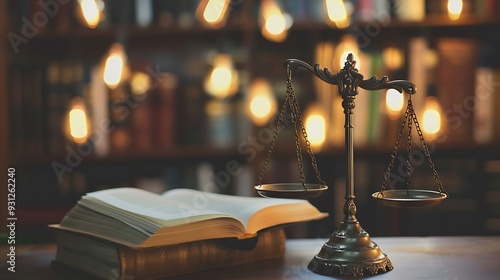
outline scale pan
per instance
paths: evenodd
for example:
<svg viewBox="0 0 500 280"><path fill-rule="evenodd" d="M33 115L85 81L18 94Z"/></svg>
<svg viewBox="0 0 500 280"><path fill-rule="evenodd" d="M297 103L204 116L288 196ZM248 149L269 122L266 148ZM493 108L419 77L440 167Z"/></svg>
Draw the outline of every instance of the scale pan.
<svg viewBox="0 0 500 280"><path fill-rule="evenodd" d="M443 192L428 190L411 190L402 189L398 190L386 190L382 192L376 192L371 195L379 201L385 206L403 208L420 207L424 207L433 206L439 204L443 200L447 198L447 194Z"/></svg>
<svg viewBox="0 0 500 280"><path fill-rule="evenodd" d="M328 189L327 185L320 184L305 184L306 188L300 183L276 183L274 184L267 184L257 185L254 187L258 192L261 196L265 197L276 198L306 198L319 196L322 192Z"/></svg>

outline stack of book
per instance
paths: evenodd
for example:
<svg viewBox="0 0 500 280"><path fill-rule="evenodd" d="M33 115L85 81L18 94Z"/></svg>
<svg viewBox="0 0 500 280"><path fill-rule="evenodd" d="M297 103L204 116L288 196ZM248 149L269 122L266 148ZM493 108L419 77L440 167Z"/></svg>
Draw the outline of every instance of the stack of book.
<svg viewBox="0 0 500 280"><path fill-rule="evenodd" d="M282 257L285 249L285 236L282 225L324 218L328 215L321 212L306 200L282 199L272 199L253 197L242 197L209 193L188 189L174 189L160 195L134 188L115 188L90 193L82 197L75 207L64 217L60 224L51 226L56 230L58 247L55 263L71 267L103 279L124 279L129 276L138 279L159 278L201 271L216 268Z"/></svg>

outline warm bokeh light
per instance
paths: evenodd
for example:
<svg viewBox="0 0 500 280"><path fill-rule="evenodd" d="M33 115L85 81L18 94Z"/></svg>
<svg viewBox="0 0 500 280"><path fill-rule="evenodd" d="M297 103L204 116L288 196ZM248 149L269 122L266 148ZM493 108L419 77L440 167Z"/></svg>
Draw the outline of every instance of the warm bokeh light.
<svg viewBox="0 0 500 280"><path fill-rule="evenodd" d="M199 21L205 25L215 29L221 28L225 25L227 16L227 12L229 5L230 0L202 0L199 4L196 11L196 16Z"/></svg>
<svg viewBox="0 0 500 280"><path fill-rule="evenodd" d="M423 117L422 129L427 139L432 140L436 138L438 134L442 129L442 111L438 101L435 97L430 96L426 98L425 103Z"/></svg>
<svg viewBox="0 0 500 280"><path fill-rule="evenodd" d="M96 28L99 23L102 20L101 13L98 3L98 1L94 0L79 0L81 11L86 23L89 28Z"/></svg>
<svg viewBox="0 0 500 280"><path fill-rule="evenodd" d="M426 50L423 56L423 58L426 69L434 69L436 66L439 60L439 58L436 50L430 48Z"/></svg>
<svg viewBox="0 0 500 280"><path fill-rule="evenodd" d="M238 72L234 69L232 61L231 56L225 54L221 54L216 56L214 60L214 66L212 70L205 80L204 84L204 88L207 93L217 98L225 98L229 97L233 95L237 92L239 84L238 81Z"/></svg>
<svg viewBox="0 0 500 280"><path fill-rule="evenodd" d="M457 20L459 19L462 12L463 6L463 1L461 0L448 0L447 9L448 11L448 15L451 20Z"/></svg>
<svg viewBox="0 0 500 280"><path fill-rule="evenodd" d="M404 55L401 49L394 47L388 47L383 50L382 54L385 66L386 66L388 70L395 70L399 69L403 66L404 62Z"/></svg>
<svg viewBox="0 0 500 280"><path fill-rule="evenodd" d="M271 103L266 97L262 96L257 96L251 101L250 106L250 108L252 113L255 117L260 118L267 116L271 110Z"/></svg>
<svg viewBox="0 0 500 280"><path fill-rule="evenodd" d="M404 103L404 98L403 94L394 89L388 89L386 93L386 110L388 115L390 119L396 119L400 116Z"/></svg>
<svg viewBox="0 0 500 280"><path fill-rule="evenodd" d="M103 77L105 83L112 89L116 88L125 77L127 71L126 67L126 62L127 58L124 49L123 45L116 43L111 48L108 57L106 58Z"/></svg>
<svg viewBox="0 0 500 280"><path fill-rule="evenodd" d="M278 35L284 32L286 28L286 24L285 19L282 15L279 15L275 14L277 15L272 15L268 17L265 23L265 27L268 32L272 35Z"/></svg>
<svg viewBox="0 0 500 280"><path fill-rule="evenodd" d="M253 81L250 86L247 98L247 102L248 110L251 120L258 126L262 126L268 123L270 119L276 112L276 100L274 96L270 85L267 80L262 78L258 78Z"/></svg>
<svg viewBox="0 0 500 280"><path fill-rule="evenodd" d="M345 28L349 26L349 19L347 15L346 8L344 4L343 0L326 0L324 1L327 14L328 19L327 23L331 24L329 25L334 25L339 28Z"/></svg>
<svg viewBox="0 0 500 280"><path fill-rule="evenodd" d="M305 127L307 134L308 139L312 147L316 149L320 149L325 142L326 138L326 121L324 115L324 113L319 104L312 104L306 109L305 116Z"/></svg>
<svg viewBox="0 0 500 280"><path fill-rule="evenodd" d="M285 40L287 35L287 29L292 25L287 23L287 18L280 9L274 0L264 0L261 4L261 18L263 22L261 31L263 36L267 39L271 41L277 42L281 42Z"/></svg>
<svg viewBox="0 0 500 280"><path fill-rule="evenodd" d="M130 83L132 93L135 95L140 96L144 94L151 88L152 84L151 78L148 74L141 72L134 72L132 75Z"/></svg>
<svg viewBox="0 0 500 280"><path fill-rule="evenodd" d="M90 127L90 123L86 108L84 104L83 99L79 97L75 97L71 102L69 110L66 117L67 119L65 123L67 127L65 129L69 138L75 142L81 144L86 142L89 135Z"/></svg>

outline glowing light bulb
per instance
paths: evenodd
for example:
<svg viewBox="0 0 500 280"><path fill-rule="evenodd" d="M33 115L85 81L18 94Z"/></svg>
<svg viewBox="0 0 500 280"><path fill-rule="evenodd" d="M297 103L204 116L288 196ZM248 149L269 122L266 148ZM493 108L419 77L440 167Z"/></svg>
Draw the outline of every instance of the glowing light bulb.
<svg viewBox="0 0 500 280"><path fill-rule="evenodd" d="M214 67L210 74L206 77L204 84L204 88L207 93L217 98L225 98L229 97L233 95L237 92L239 84L238 83L238 75L232 64L232 60L230 56L222 54L217 56L214 60Z"/></svg>
<svg viewBox="0 0 500 280"><path fill-rule="evenodd" d="M223 27L225 25L227 12L229 5L230 0L202 0L198 6L196 12L196 16L199 21L203 24L209 27L216 29Z"/></svg>
<svg viewBox="0 0 500 280"><path fill-rule="evenodd" d="M69 138L75 142L81 144L86 142L88 138L90 129L90 123L87 112L86 107L83 101L80 97L75 97L71 102L69 111L66 117L66 127L65 129Z"/></svg>
<svg viewBox="0 0 500 280"><path fill-rule="evenodd" d="M79 2L82 14L88 27L93 28L95 28L101 20L102 19L101 14L101 10L97 1L95 0L79 0Z"/></svg>
<svg viewBox="0 0 500 280"><path fill-rule="evenodd" d="M263 24L261 32L263 36L267 39L271 41L277 42L281 42L285 40L287 35L287 30L292 24L287 22L287 18L282 12L276 3L272 0L266 0L262 2L261 13L261 17L264 23ZM287 17L291 20L293 18Z"/></svg>
<svg viewBox="0 0 500 280"><path fill-rule="evenodd" d="M403 94L394 89L388 89L386 93L386 107L388 115L390 119L396 119L399 117L401 109L403 108L404 103L404 99Z"/></svg>
<svg viewBox="0 0 500 280"><path fill-rule="evenodd" d="M422 130L426 135L428 139L432 140L436 138L438 134L442 129L441 110L438 100L434 97L431 96L426 98L425 103L423 117Z"/></svg>
<svg viewBox="0 0 500 280"><path fill-rule="evenodd" d="M305 128L307 133L308 139L312 147L319 149L324 143L326 139L326 122L323 111L319 104L311 104L307 109L305 113L306 117L305 118Z"/></svg>
<svg viewBox="0 0 500 280"><path fill-rule="evenodd" d="M447 8L448 10L448 15L451 20L457 20L459 19L462 12L463 6L463 1L461 0L448 0Z"/></svg>
<svg viewBox="0 0 500 280"><path fill-rule="evenodd" d="M345 28L349 26L349 21L344 3L342 0L326 0L324 1L329 21L327 21L329 24L332 23L337 27L340 28Z"/></svg>
<svg viewBox="0 0 500 280"><path fill-rule="evenodd" d="M251 102L250 107L251 111L255 117L260 118L262 118L268 115L271 111L271 103L266 97L262 96L256 96Z"/></svg>
<svg viewBox="0 0 500 280"><path fill-rule="evenodd" d="M127 72L126 65L126 57L123 46L117 43L112 46L110 50L109 55L106 59L105 63L104 70L103 78L105 83L112 89L116 88L125 77Z"/></svg>
<svg viewBox="0 0 500 280"><path fill-rule="evenodd" d="M286 23L284 17L279 15L271 15L266 21L265 26L266 30L271 34L274 35L278 35L285 31Z"/></svg>
<svg viewBox="0 0 500 280"><path fill-rule="evenodd" d="M247 104L250 117L255 124L259 126L265 125L269 120L276 112L276 101L273 94L271 87L268 82L268 81L262 78L259 78L254 80L250 86L247 99Z"/></svg>

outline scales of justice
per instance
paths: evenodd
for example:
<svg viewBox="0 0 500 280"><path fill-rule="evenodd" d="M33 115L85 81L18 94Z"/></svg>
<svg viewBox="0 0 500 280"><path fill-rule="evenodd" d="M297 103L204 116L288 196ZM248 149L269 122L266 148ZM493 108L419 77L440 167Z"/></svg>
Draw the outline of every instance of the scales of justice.
<svg viewBox="0 0 500 280"><path fill-rule="evenodd" d="M447 197L433 163L413 107L411 96L417 92L414 84L405 80L399 80L389 81L386 76L379 80L376 76L365 80L355 67L356 63L353 59L353 55L349 54L343 68L337 74L331 74L327 68L321 70L317 63L313 67L303 61L295 59L289 59L285 61L285 65L287 77L287 88L285 101L281 109L272 140L259 177L259 181L255 188L261 196L283 198L305 198L317 196L327 189L326 183L322 180L307 135L302 119L297 99L292 84L292 72L296 70L307 70L325 82L339 87L339 92L343 100L342 104L345 120L346 186L345 203L343 208L344 218L337 230L332 233L329 239L309 263L308 269L316 273L326 275L341 275L358 276L378 274L392 270L393 266L387 255L383 253L376 243L372 242L368 233L363 230L355 215L356 211L354 188L353 126L352 121L355 105L355 98L358 93L358 87L368 90L388 89L392 88L408 94L408 101L403 120L398 132L395 146L379 192L375 192L372 196L386 206L395 207L422 207L436 205ZM279 183L263 184L262 180L273 151L286 109L289 108L295 132L296 155L301 179L301 183ZM411 160L412 150L412 126L415 126L423 151L432 170L437 187L437 191L424 189L411 189L411 182L412 164ZM388 189L388 182L404 131L406 125L407 131L406 189ZM319 183L306 183L305 174L303 169L300 136L304 138L306 148Z"/></svg>

